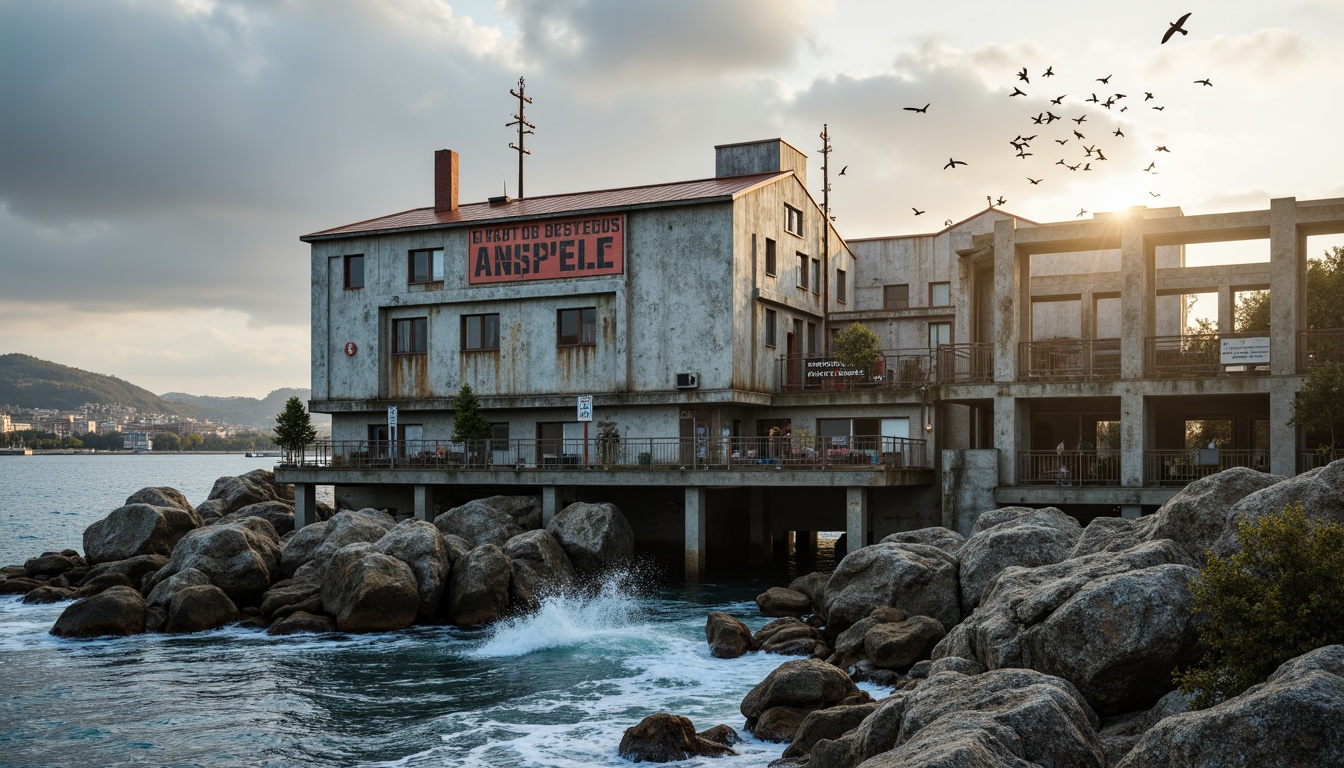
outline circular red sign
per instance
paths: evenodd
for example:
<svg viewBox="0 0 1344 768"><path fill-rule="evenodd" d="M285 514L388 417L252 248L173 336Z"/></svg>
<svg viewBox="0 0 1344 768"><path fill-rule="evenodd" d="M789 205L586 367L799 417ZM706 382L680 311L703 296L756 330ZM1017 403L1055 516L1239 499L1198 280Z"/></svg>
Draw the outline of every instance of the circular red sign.
<svg viewBox="0 0 1344 768"><path fill-rule="evenodd" d="M354 356L357 351L357 346L354 341L350 341L345 343L344 347L344 351L347 356Z"/></svg>

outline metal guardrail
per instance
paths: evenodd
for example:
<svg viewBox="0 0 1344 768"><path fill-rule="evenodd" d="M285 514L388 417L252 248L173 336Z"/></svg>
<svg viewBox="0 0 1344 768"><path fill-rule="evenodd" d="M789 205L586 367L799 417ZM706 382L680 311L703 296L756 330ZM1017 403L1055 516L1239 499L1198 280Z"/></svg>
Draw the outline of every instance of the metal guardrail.
<svg viewBox="0 0 1344 768"><path fill-rule="evenodd" d="M1017 484L1022 485L1091 485L1112 486L1119 485L1120 459L1118 451L1094 450L1044 450L1040 451L1019 451L1017 455Z"/></svg>
<svg viewBox="0 0 1344 768"><path fill-rule="evenodd" d="M640 470L725 469L810 469L833 470L928 468L926 440L878 436L841 438L782 436L774 437L662 438L623 438L617 443L603 443L598 440L490 440L467 443L447 441L320 441L281 460L283 466L307 469L422 469L514 471L535 470L635 469Z"/></svg>
<svg viewBox="0 0 1344 768"><path fill-rule="evenodd" d="M1018 369L1020 379L1037 380L1115 379L1120 377L1120 338L1103 338L1099 339L1058 339L1020 343Z"/></svg>
<svg viewBox="0 0 1344 768"><path fill-rule="evenodd" d="M1145 341L1145 364L1147 376L1157 378L1203 377L1226 375L1230 373L1241 375L1268 375L1269 365L1222 365L1221 360L1221 340L1225 338L1246 338L1267 337L1268 333L1254 333L1218 333L1147 337Z"/></svg>
<svg viewBox="0 0 1344 768"><path fill-rule="evenodd" d="M1344 329L1309 329L1299 332L1298 347L1298 371L1304 373L1314 368L1323 366L1330 362L1344 363Z"/></svg>
<svg viewBox="0 0 1344 768"><path fill-rule="evenodd" d="M1331 450L1326 448L1312 451L1298 451L1296 470L1298 474L1317 468L1325 466L1334 461L1344 459L1344 449Z"/></svg>
<svg viewBox="0 0 1344 768"><path fill-rule="evenodd" d="M878 365L871 368L858 368L847 365L835 358L816 355L786 355L779 358L780 372L778 389L782 392L836 391L874 389L885 390L916 389L932 380L932 351L926 348L885 350Z"/></svg>
<svg viewBox="0 0 1344 768"><path fill-rule="evenodd" d="M955 343L939 345L936 351L936 381L940 384L992 382L994 375L994 351L992 343Z"/></svg>
<svg viewBox="0 0 1344 768"><path fill-rule="evenodd" d="M1266 472L1270 471L1270 452L1265 449L1238 449L1205 448L1201 449L1184 449L1154 450L1145 452L1145 485L1184 485L1206 476L1234 467L1245 467Z"/></svg>

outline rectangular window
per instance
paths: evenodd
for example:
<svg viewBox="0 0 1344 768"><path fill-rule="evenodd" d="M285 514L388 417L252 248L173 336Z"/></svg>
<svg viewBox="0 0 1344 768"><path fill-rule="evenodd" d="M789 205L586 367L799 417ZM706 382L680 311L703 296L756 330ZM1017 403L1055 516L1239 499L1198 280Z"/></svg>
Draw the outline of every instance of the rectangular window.
<svg viewBox="0 0 1344 768"><path fill-rule="evenodd" d="M502 423L491 423L491 449L495 451L507 451L509 448L509 423L504 422Z"/></svg>
<svg viewBox="0 0 1344 768"><path fill-rule="evenodd" d="M461 349L465 351L482 350L499 350L499 317L498 313L478 315L467 315L462 317L462 334Z"/></svg>
<svg viewBox="0 0 1344 768"><path fill-rule="evenodd" d="M558 346L569 346L596 345L596 308L590 308L562 309L558 311Z"/></svg>
<svg viewBox="0 0 1344 768"><path fill-rule="evenodd" d="M935 307L951 305L950 296L950 282L934 282L929 284L929 290L930 294L929 305Z"/></svg>
<svg viewBox="0 0 1344 768"><path fill-rule="evenodd" d="M951 344L951 323L945 322L938 323L930 323L928 328L929 332L929 348L935 349L942 344Z"/></svg>
<svg viewBox="0 0 1344 768"><path fill-rule="evenodd" d="M909 288L908 284L901 284L899 285L888 285L884 286L884 303L883 308L886 310L901 309L905 309L909 307Z"/></svg>
<svg viewBox="0 0 1344 768"><path fill-rule="evenodd" d="M845 270L837 270L836 277L836 298L838 302L843 303L847 302L847 281L846 283L847 274Z"/></svg>
<svg viewBox="0 0 1344 768"><path fill-rule="evenodd" d="M808 284L809 264L810 260L808 256L801 253L797 253L798 270L797 287L804 290L808 289Z"/></svg>
<svg viewBox="0 0 1344 768"><path fill-rule="evenodd" d="M344 287L347 289L359 289L364 287L364 257L361 253L357 255L348 255L344 257Z"/></svg>
<svg viewBox="0 0 1344 768"><path fill-rule="evenodd" d="M765 345L772 348L777 346L777 312L773 309L766 308L764 311L765 335Z"/></svg>
<svg viewBox="0 0 1344 768"><path fill-rule="evenodd" d="M818 354L818 343L817 324L809 322L807 325L807 353L814 355Z"/></svg>
<svg viewBox="0 0 1344 768"><path fill-rule="evenodd" d="M409 259L408 282L413 284L418 283L439 282L444 279L444 251L441 247L437 249L421 249L409 251Z"/></svg>
<svg viewBox="0 0 1344 768"><path fill-rule="evenodd" d="M767 238L765 241L765 271L766 275L773 276L777 275L776 248L776 244L775 240Z"/></svg>
<svg viewBox="0 0 1344 768"><path fill-rule="evenodd" d="M427 318L419 318L399 319L393 321L393 354L425 354L427 350Z"/></svg>
<svg viewBox="0 0 1344 768"><path fill-rule="evenodd" d="M819 260L813 259L811 262L810 285L811 289L814 294L819 294L821 287L821 265Z"/></svg>
<svg viewBox="0 0 1344 768"><path fill-rule="evenodd" d="M786 204L786 221L785 228L788 232L801 237L803 234L803 220L802 211Z"/></svg>

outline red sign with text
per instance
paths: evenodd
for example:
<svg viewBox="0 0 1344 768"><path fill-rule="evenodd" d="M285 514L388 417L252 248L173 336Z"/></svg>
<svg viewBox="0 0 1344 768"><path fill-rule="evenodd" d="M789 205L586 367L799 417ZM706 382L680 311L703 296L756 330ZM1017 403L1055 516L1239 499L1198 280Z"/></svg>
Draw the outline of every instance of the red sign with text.
<svg viewBox="0 0 1344 768"><path fill-rule="evenodd" d="M611 275L623 273L625 215L600 215L567 219L480 227L469 230L467 267L469 284Z"/></svg>

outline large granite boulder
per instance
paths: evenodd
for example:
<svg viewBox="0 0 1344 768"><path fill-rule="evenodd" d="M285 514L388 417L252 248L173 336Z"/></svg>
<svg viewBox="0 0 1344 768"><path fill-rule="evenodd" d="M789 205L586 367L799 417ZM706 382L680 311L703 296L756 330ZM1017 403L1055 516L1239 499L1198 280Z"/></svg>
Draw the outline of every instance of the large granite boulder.
<svg viewBox="0 0 1344 768"><path fill-rule="evenodd" d="M912 690L902 691L885 700L855 729L835 740L820 740L812 747L810 764L830 768L853 768L861 763L867 768L893 768L897 766L1039 766L1043 768L1105 768L1105 758L1095 732L1098 720L1075 688L1066 681L1029 670L1013 669L995 671L971 677L952 672L937 673Z"/></svg>
<svg viewBox="0 0 1344 768"><path fill-rule="evenodd" d="M228 476L217 478L207 498L207 502L216 502L209 507L211 514L218 516L224 516L250 505L270 501L286 501L292 504L295 498L292 485L275 483L273 471L259 469L237 476Z"/></svg>
<svg viewBox="0 0 1344 768"><path fill-rule="evenodd" d="M1197 574L1185 552L1169 540L1157 540L1117 553L1100 553L1035 568L1009 567L990 582L979 608L934 648L933 657L957 656L977 661L989 669L1024 667L1070 680L1098 713L1110 715L1148 707L1172 688L1171 669L1194 661L1197 645L1193 595L1189 583Z"/></svg>
<svg viewBox="0 0 1344 768"><path fill-rule="evenodd" d="M90 597L75 602L66 608L50 630L50 634L60 637L79 638L106 636L123 636L143 633L146 628L146 604L139 592L128 586L116 586Z"/></svg>
<svg viewBox="0 0 1344 768"><path fill-rule="evenodd" d="M191 531L181 539L164 567L148 578L142 588L149 591L166 579L187 568L194 568L209 577L211 583L223 590L239 606L254 606L273 581L278 580L282 549L274 529L264 518L248 517L229 523L208 526Z"/></svg>
<svg viewBox="0 0 1344 768"><path fill-rule="evenodd" d="M704 737L695 731L692 721L685 717L662 713L658 713L648 717L625 731L618 749L619 756L634 762L669 762L685 760L694 757L713 757L738 754L730 747Z"/></svg>
<svg viewBox="0 0 1344 768"><path fill-rule="evenodd" d="M502 548L509 540L525 531L519 520L506 509L496 506L488 499L478 499L448 510L434 518L434 525L445 535L456 535L468 541L472 547L489 544Z"/></svg>
<svg viewBox="0 0 1344 768"><path fill-rule="evenodd" d="M423 623L433 621L440 612L441 600L449 579L450 567L449 555L438 529L432 524L422 520L408 519L399 523L372 545L371 550L394 557L408 565L414 575L419 598L416 620Z"/></svg>
<svg viewBox="0 0 1344 768"><path fill-rule="evenodd" d="M152 554L168 556L181 538L189 532L200 527L204 521L193 511L186 511L175 506L154 506L147 504L135 503L116 508L107 517L90 525L83 533L83 545L87 561L92 564L126 559L140 555Z"/></svg>
<svg viewBox="0 0 1344 768"><path fill-rule="evenodd" d="M809 712L842 704L856 704L871 701L871 697L859 690L843 671L818 659L804 659L786 662L774 670L748 693L740 705L740 711L746 718L746 727L760 739L776 741L791 741L797 727ZM793 727L778 727L784 724L778 720L791 722ZM771 715L773 710L783 710Z"/></svg>
<svg viewBox="0 0 1344 768"><path fill-rule="evenodd" d="M711 612L707 618L705 632L711 655L717 658L731 659L740 657L752 649L752 635L750 630L744 623L724 612Z"/></svg>
<svg viewBox="0 0 1344 768"><path fill-rule="evenodd" d="M212 585L186 586L174 592L167 610L168 614L165 630L170 633L188 633L216 629L241 620L242 616L233 601L220 589Z"/></svg>
<svg viewBox="0 0 1344 768"><path fill-rule="evenodd" d="M1149 515L1136 519L1104 516L1095 518L1086 526L1066 559L1072 559L1103 552L1120 552L1138 545L1149 539L1148 532L1155 520L1156 515Z"/></svg>
<svg viewBox="0 0 1344 768"><path fill-rule="evenodd" d="M185 568L156 584L146 597L146 604L167 610L177 592L188 587L197 586L204 586L212 584L209 577L195 568Z"/></svg>
<svg viewBox="0 0 1344 768"><path fill-rule="evenodd" d="M940 548L922 544L886 543L865 547L849 554L839 563L826 587L820 612L826 617L827 631L833 634L841 632L879 607L897 607L908 615L925 615L935 618L950 628L961 621L962 613L959 595L957 558Z"/></svg>
<svg viewBox="0 0 1344 768"><path fill-rule="evenodd" d="M1119 764L1119 768L1152 768L1172 766L1195 768L1219 768L1226 766L1344 766L1344 733L1339 724L1344 721L1344 645L1325 646L1284 663L1267 681L1211 708L1167 717L1150 729Z"/></svg>
<svg viewBox="0 0 1344 768"><path fill-rule="evenodd" d="M272 636L284 636L301 633L327 633L336 631L335 624L330 617L302 611L297 611L271 624L266 633Z"/></svg>
<svg viewBox="0 0 1344 768"><path fill-rule="evenodd" d="M832 707L813 711L806 715L800 724L790 744L782 754L782 758L800 758L808 755L815 744L823 739L835 740L858 727L878 706L877 701L866 703Z"/></svg>
<svg viewBox="0 0 1344 768"><path fill-rule="evenodd" d="M1147 540L1171 539L1181 546L1197 565L1202 567L1205 562L1205 551L1217 541L1224 532L1238 502L1250 495L1282 482L1285 478L1244 467L1236 467L1195 480L1181 490L1159 509L1146 533ZM1275 511L1282 510L1282 504Z"/></svg>
<svg viewBox="0 0 1344 768"><path fill-rule="evenodd" d="M1225 557L1239 552L1241 547L1237 532L1238 525L1243 521L1252 522L1265 515L1279 513L1285 506L1301 501L1306 518L1344 524L1344 458L1330 464L1288 479L1247 495L1228 510L1223 529L1209 549L1212 554Z"/></svg>
<svg viewBox="0 0 1344 768"><path fill-rule="evenodd" d="M450 578L448 617L453 624L460 626L471 626L491 623L504 617L508 613L512 565L509 557L497 546L487 544L475 548L454 563Z"/></svg>
<svg viewBox="0 0 1344 768"><path fill-rule="evenodd" d="M633 532L623 513L614 504L575 502L557 514L545 527L557 540L579 573L598 571L633 558L634 550Z"/></svg>
<svg viewBox="0 0 1344 768"><path fill-rule="evenodd" d="M294 530L294 502L271 500L248 505L217 519L213 524L230 521L246 517L262 517L272 524L279 535L283 536Z"/></svg>
<svg viewBox="0 0 1344 768"><path fill-rule="evenodd" d="M752 638L752 647L762 652L784 655L811 656L823 660L833 653L822 632L817 628L795 617L782 617L769 622L756 632Z"/></svg>
<svg viewBox="0 0 1344 768"><path fill-rule="evenodd" d="M790 590L806 595L814 607L820 606L826 586L830 578L829 574L814 571L794 579L789 585Z"/></svg>
<svg viewBox="0 0 1344 768"><path fill-rule="evenodd" d="M866 658L865 638L868 632L879 624L886 623L903 622L907 618L904 612L896 608L888 607L880 607L874 609L868 616L856 622L837 635L834 644L834 653L826 660L844 670Z"/></svg>
<svg viewBox="0 0 1344 768"><path fill-rule="evenodd" d="M1056 563L1068 557L1083 530L1077 520L1053 507L1038 509L1019 507L1009 507L983 513L975 522L971 536L960 549L958 555L962 607L969 611L979 604L985 585L1007 566L1031 567Z"/></svg>
<svg viewBox="0 0 1344 768"><path fill-rule="evenodd" d="M511 560L510 603L520 610L535 610L546 595L561 592L572 584L576 577L574 568L558 541L545 529L535 529L527 531L512 538L503 546L503 553Z"/></svg>
<svg viewBox="0 0 1344 768"><path fill-rule="evenodd" d="M51 578L65 574L77 568L87 568L87 562L77 554L66 554L59 552L44 552L40 556L28 559L23 566L23 571L27 576L35 578Z"/></svg>
<svg viewBox="0 0 1344 768"><path fill-rule="evenodd" d="M130 585L138 587L144 583L147 576L156 572L167 564L168 559L165 555L152 554L136 556L122 560L105 562L90 568L78 583L82 587L104 576L113 575L121 575L125 577Z"/></svg>
<svg viewBox="0 0 1344 768"><path fill-rule="evenodd" d="M188 513L195 514L195 509L181 492L174 488L163 486L142 488L127 498L123 504L128 505L140 503L163 507L175 507Z"/></svg>
<svg viewBox="0 0 1344 768"><path fill-rule="evenodd" d="M877 667L894 670L904 670L919 660L927 658L931 650L946 634L942 624L936 620L925 616L914 616L903 621L877 624L864 635L865 656Z"/></svg>
<svg viewBox="0 0 1344 768"><path fill-rule="evenodd" d="M893 533L886 536L878 543L905 543L922 544L937 547L956 557L962 545L966 542L966 538L958 532L941 526L935 526L927 528Z"/></svg>
<svg viewBox="0 0 1344 768"><path fill-rule="evenodd" d="M329 561L320 593L323 611L331 616L341 631L356 633L383 632L403 629L414 623L420 606L420 596L415 575L410 566L395 557L372 550L371 545L361 543L351 545L337 552Z"/></svg>
<svg viewBox="0 0 1344 768"><path fill-rule="evenodd" d="M762 616L769 617L801 617L813 612L811 599L807 594L787 588L777 587L771 587L756 597L755 601Z"/></svg>
<svg viewBox="0 0 1344 768"><path fill-rule="evenodd" d="M295 532L284 545L281 562L281 573L286 577L291 577L302 565L315 560L321 567L336 552L348 545L356 543L375 543L396 525L396 521L388 514L379 510L367 508L360 510L344 510L334 515L328 520L310 524Z"/></svg>

